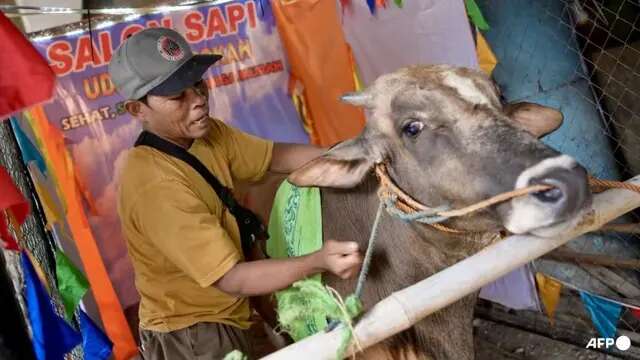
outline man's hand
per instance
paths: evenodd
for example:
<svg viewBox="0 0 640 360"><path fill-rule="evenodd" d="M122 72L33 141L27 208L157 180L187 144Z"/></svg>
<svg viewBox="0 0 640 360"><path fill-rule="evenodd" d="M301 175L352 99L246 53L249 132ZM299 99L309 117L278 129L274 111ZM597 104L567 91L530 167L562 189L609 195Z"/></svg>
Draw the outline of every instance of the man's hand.
<svg viewBox="0 0 640 360"><path fill-rule="evenodd" d="M317 253L320 257L322 263L321 267L326 270L329 271L342 279L348 279L355 275L358 271L362 262L362 258L358 250L358 244L354 242L342 242L334 240L326 240L321 250Z"/></svg>
<svg viewBox="0 0 640 360"><path fill-rule="evenodd" d="M288 174L292 172L308 162L324 154L329 149L317 147L313 145L301 144L275 143L273 149L272 158L269 170L271 172L281 174Z"/></svg>

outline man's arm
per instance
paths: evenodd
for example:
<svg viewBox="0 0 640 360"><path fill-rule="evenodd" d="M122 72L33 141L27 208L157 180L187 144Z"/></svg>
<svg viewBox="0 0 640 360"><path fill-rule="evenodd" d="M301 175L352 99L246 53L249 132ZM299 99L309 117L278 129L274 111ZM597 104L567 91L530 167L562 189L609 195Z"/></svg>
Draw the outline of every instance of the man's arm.
<svg viewBox="0 0 640 360"><path fill-rule="evenodd" d="M320 156L326 152L328 148L323 148L312 145L283 143L275 143L273 147L272 159L269 169L270 172L288 174L297 169L309 161L314 159Z"/></svg>
<svg viewBox="0 0 640 360"><path fill-rule="evenodd" d="M344 279L348 278L356 274L362 259L358 251L358 243L328 240L321 250L306 256L284 259L270 259L238 263L213 284L218 288L227 293L237 296L254 296L268 294L286 288L295 282L313 274L325 271L329 271Z"/></svg>

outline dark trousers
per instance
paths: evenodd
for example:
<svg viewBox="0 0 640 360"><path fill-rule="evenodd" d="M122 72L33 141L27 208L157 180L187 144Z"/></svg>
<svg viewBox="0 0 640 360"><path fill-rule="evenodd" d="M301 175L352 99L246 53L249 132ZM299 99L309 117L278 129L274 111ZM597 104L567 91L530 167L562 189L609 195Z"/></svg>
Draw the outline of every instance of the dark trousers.
<svg viewBox="0 0 640 360"><path fill-rule="evenodd" d="M244 330L225 324L205 322L207 323L198 323L187 328L165 333L161 332L140 329L140 336L143 352L144 360L214 360L223 359L226 354L234 350L239 350L252 359L251 349Z"/></svg>

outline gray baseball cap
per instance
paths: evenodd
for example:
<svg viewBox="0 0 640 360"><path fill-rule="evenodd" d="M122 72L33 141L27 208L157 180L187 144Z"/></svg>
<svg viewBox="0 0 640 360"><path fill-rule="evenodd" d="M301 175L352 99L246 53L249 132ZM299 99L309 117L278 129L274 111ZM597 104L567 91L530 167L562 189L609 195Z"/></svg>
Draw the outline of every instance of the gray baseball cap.
<svg viewBox="0 0 640 360"><path fill-rule="evenodd" d="M178 32L167 28L148 28L137 33L122 43L112 58L109 64L109 74L119 93L127 99L139 99L148 94L164 96L175 95L199 81L210 66L223 57L219 55L194 55L187 42Z"/></svg>

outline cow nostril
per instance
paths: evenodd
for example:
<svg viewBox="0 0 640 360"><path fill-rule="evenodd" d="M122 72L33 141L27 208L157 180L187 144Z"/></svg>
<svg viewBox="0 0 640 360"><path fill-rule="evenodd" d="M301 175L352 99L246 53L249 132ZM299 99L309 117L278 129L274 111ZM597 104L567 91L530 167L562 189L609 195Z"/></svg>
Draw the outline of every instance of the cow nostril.
<svg viewBox="0 0 640 360"><path fill-rule="evenodd" d="M552 188L547 190L536 192L531 194L534 198L541 202L549 204L559 204L565 201L567 186L563 177L563 173L556 174L548 174L543 178L532 179L529 183L531 185L545 185L552 186Z"/></svg>
<svg viewBox="0 0 640 360"><path fill-rule="evenodd" d="M554 188L547 190L542 191L533 193L532 196L539 200L539 201L547 203L556 203L560 201L563 197L563 193L561 189L554 187Z"/></svg>

